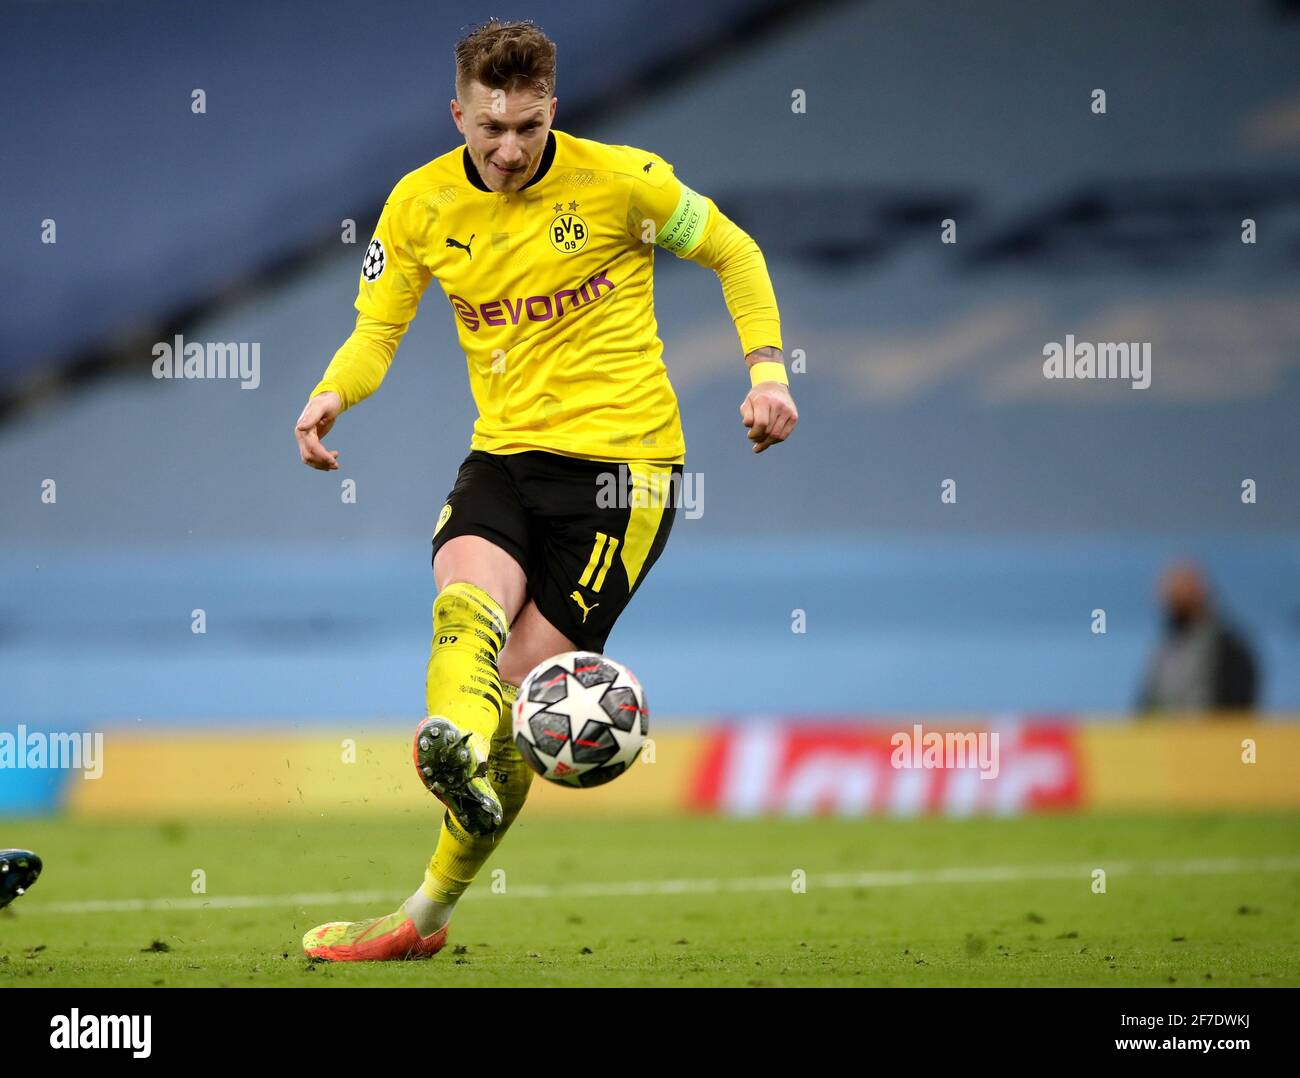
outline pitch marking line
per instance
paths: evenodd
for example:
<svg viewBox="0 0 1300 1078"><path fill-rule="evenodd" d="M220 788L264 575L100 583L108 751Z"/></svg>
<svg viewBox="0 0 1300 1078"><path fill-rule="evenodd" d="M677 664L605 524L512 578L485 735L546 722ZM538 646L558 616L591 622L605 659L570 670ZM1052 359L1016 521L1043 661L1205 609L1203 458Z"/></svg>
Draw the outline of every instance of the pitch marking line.
<svg viewBox="0 0 1300 1078"><path fill-rule="evenodd" d="M1179 876L1300 871L1300 857L1204 859L1139 862L1099 860L1095 863L1066 865L1022 865L812 874L807 879L808 890L992 883L1062 879L1090 880L1092 871L1102 867L1109 874ZM372 890L218 897L200 896L166 899L96 900L42 904L27 898L22 907L32 913L73 914L277 908L382 903L404 900L408 892ZM790 876L729 879L680 879L561 885L513 885L501 896L486 890L468 891L464 899L511 898L579 898L696 895L761 891L782 891L790 889Z"/></svg>

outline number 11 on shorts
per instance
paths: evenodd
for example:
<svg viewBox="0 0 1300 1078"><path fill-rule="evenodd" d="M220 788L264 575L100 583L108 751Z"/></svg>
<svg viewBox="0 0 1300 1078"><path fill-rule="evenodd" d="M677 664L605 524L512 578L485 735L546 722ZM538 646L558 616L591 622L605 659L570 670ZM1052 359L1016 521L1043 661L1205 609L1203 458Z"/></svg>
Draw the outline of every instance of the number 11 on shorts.
<svg viewBox="0 0 1300 1078"><path fill-rule="evenodd" d="M620 540L597 531L590 558L578 582L579 586L588 587L594 592L600 591ZM598 565L599 571L593 583L589 583ZM604 556L602 560L602 548L604 548Z"/></svg>

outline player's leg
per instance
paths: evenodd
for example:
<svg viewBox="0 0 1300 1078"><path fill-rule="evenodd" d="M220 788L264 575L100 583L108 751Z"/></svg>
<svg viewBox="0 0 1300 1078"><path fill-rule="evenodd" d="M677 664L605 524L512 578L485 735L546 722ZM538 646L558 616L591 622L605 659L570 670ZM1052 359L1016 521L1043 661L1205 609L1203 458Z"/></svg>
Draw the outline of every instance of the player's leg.
<svg viewBox="0 0 1300 1078"><path fill-rule="evenodd" d="M534 773L513 744L512 707L518 687L534 666L560 653L581 649L600 652L615 622L663 550L673 523L674 508L661 497L628 498L622 507L601 507L596 497L598 479L610 465L531 452L510 461L517 481L541 522L539 556L533 560L528 586L533 595L520 613L497 664L504 700L489 770L503 805L503 823L493 836L477 838L465 833L452 817L445 818L440 839L420 890L408 899L403 909L422 933L444 931L457 900L464 893L522 807ZM679 466L631 465L628 472L662 495L656 480L681 472Z"/></svg>
<svg viewBox="0 0 1300 1078"><path fill-rule="evenodd" d="M432 644L426 671L426 718L415 734L413 749L417 771L426 787L448 807L464 829L473 834L488 834L500 824L500 805L485 774L491 739L497 727L502 701L496 662L512 619L523 605L530 554L530 521L506 459L474 450L463 462L434 529L432 549L437 595L434 602Z"/></svg>
<svg viewBox="0 0 1300 1078"><path fill-rule="evenodd" d="M445 945L449 920L456 904L500 842L521 809L535 774L513 745L511 713L518 683L534 666L553 655L573 649L573 643L561 633L529 602L518 616L502 655L503 703L489 753L489 773L502 804L502 822L493 835L473 836L460 826L450 812L444 814L438 843L419 889L394 913L370 921L326 923L305 934L303 945L307 955L336 961L413 959L433 956Z"/></svg>
<svg viewBox="0 0 1300 1078"><path fill-rule="evenodd" d="M476 534L509 551L520 565L530 565L527 587L534 596L520 614L504 650L498 650L498 679L506 678L490 753L504 766L506 798L500 822L514 821L533 776L509 739L513 689L534 665L557 653L580 648L601 652L608 633L664 548L676 513L656 497L642 505L632 498L623 508L599 506L594 494L599 476L609 465L536 453L495 462L496 473L509 475L508 500L492 503L512 511L521 488L530 491L531 512L543 522L537 551L525 550L531 522L486 529L460 514L461 533ZM439 844L422 887L396 912L372 922L324 924L306 935L303 946L307 954L337 960L414 958L432 955L444 946L451 907L500 840L476 838L445 817ZM628 466L634 481L655 480L681 468L640 464ZM457 519L458 508L444 512L440 525ZM490 476L475 489L489 492L493 482ZM485 508L481 517L498 511Z"/></svg>
<svg viewBox="0 0 1300 1078"><path fill-rule="evenodd" d="M491 744L488 775L502 806L503 820L493 835L478 837L467 834L450 815L444 818L437 847L429 863L421 888L406 901L404 908L423 936L442 929L447 923L457 901L464 894L520 812L535 774L514 745L512 711L519 685L530 670L549 657L574 649L575 645L555 627L529 601L517 617L499 661L503 703L499 723Z"/></svg>
<svg viewBox="0 0 1300 1078"><path fill-rule="evenodd" d="M513 617L518 614L525 598L529 523L508 470L497 457L473 451L462 465L438 520L433 539L434 571L438 594L433 608L433 641L426 676L426 719L417 731L414 752L421 779L448 808L454 830L467 842L477 841L472 831L491 834L506 818L489 776L494 738L508 709L495 666ZM329 922L306 933L302 944L307 955L337 961L425 958L440 951L446 939L445 924L430 930L428 916L421 916L422 931L404 907L384 917L360 922Z"/></svg>
<svg viewBox="0 0 1300 1078"><path fill-rule="evenodd" d="M511 621L523 604L527 583L523 568L511 554L480 534L461 534L440 545L433 563L438 592L433 608L433 636L426 676L426 717L415 734L413 753L421 780L451 811L457 828L473 836L488 836L501 825L503 809L488 772L491 747L505 704L497 663Z"/></svg>

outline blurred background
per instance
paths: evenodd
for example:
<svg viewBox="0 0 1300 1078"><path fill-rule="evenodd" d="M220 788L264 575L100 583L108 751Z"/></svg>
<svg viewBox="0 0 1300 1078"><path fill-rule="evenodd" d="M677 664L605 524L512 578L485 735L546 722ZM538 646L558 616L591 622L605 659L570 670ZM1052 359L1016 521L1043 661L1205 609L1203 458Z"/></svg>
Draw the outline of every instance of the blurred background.
<svg viewBox="0 0 1300 1078"><path fill-rule="evenodd" d="M660 0L651 20L641 6L534 3L502 17L531 17L559 42L558 127L579 136L656 150L759 241L776 286L801 424L791 443L753 457L737 418L748 380L719 286L700 268L659 253L656 312L688 439L687 469L703 477L703 515L677 521L670 545L608 643L645 683L665 767L592 795L712 811L1000 811L1088 805L1296 805L1300 784L1300 198L1300 3L953 3ZM115 812L339 803L338 739L359 735L385 776L403 773L403 740L420 715L432 601L429 534L468 442L473 412L450 312L432 288L379 394L342 418L330 440L344 467L328 476L300 465L290 426L351 324L359 263L385 196L400 176L452 148L452 43L488 13L473 3L316 3L311 11L239 0L207 7L159 3L21 3L5 9L0 80L7 111L0 235L11 271L0 316L0 714L5 728L111 731L104 779L85 783L46 771L0 772L0 810ZM1003 729L1003 774L995 783L906 785L882 763L880 731L926 721ZM1043 347L1066 338L1151 343L1151 386L1044 378ZM154 344L184 340L257 344L260 383L154 379ZM1239 741L1265 733L1284 749L1253 771L1236 766ZM401 800L425 797L410 781L371 778L355 790ZM266 765L287 744L299 782L287 799ZM1183 715L1173 727L1138 717L1157 710Z"/></svg>

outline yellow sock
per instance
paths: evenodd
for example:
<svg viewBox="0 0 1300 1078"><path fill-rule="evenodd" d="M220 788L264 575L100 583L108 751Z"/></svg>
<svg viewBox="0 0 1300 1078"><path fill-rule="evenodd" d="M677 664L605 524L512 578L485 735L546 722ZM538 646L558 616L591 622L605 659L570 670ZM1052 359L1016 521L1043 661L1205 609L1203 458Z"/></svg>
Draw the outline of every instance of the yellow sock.
<svg viewBox="0 0 1300 1078"><path fill-rule="evenodd" d="M468 583L453 583L444 588L433 603L433 638L426 679L426 715L442 715L471 737L471 742L482 756L488 755L490 742L499 724L502 712L502 692L496 660L508 632L507 618L501 606L484 590Z"/></svg>
<svg viewBox="0 0 1300 1078"><path fill-rule="evenodd" d="M514 745L511 713L518 688L503 682L503 706L498 715L498 725L491 743L488 776L502 804L504 821L493 837L472 837L445 813L437 847L426 870L422 893L430 902L451 906L464 893L523 807L534 773Z"/></svg>

